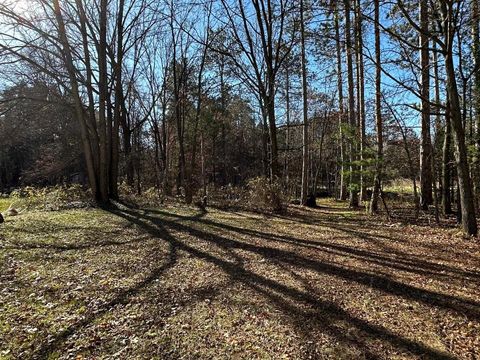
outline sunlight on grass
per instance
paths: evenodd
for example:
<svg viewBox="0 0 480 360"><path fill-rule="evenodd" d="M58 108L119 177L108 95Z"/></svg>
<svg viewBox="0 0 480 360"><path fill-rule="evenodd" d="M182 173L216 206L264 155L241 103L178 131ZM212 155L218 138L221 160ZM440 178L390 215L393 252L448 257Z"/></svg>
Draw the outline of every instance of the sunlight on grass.
<svg viewBox="0 0 480 360"><path fill-rule="evenodd" d="M193 207L170 206L162 208L112 210L88 209L53 211L28 211L2 225L0 236L0 264L3 305L0 309L0 358L65 358L64 354L74 354L89 358L146 358L159 354L168 358L228 358L243 357L268 359L322 357L326 359L362 358L374 354L379 358L409 358L425 354L435 359L446 351L459 355L478 354L478 339L472 336L480 327L475 309L467 301L480 301L473 289L477 285L463 282L468 273L478 271L475 257L467 256L479 249L472 243L456 246L457 239L445 231L414 227L393 228L383 227L360 212L348 209L346 203L323 198L315 210L293 205L285 215L232 212L214 209L203 212ZM447 344L440 329L447 327L460 334ZM452 250L447 255L438 244L447 243ZM383 338L373 325L389 336ZM405 345L406 339L418 345Z"/></svg>
<svg viewBox="0 0 480 360"><path fill-rule="evenodd" d="M385 184L383 189L385 192L389 192L404 195L413 195L413 184L411 180L407 179L397 179L389 181Z"/></svg>

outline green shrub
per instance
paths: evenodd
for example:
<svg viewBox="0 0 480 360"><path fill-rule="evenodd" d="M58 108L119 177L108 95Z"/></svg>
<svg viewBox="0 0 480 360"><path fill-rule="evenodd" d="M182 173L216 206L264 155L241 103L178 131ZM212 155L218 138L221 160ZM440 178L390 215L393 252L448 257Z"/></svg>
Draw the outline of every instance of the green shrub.
<svg viewBox="0 0 480 360"><path fill-rule="evenodd" d="M25 187L14 190L10 195L10 199L14 206L18 208L53 210L57 210L70 208L87 207L92 206L91 200L92 198L90 191L84 189L80 184L75 184L71 185L59 185L51 187L44 187L40 188L32 187Z"/></svg>

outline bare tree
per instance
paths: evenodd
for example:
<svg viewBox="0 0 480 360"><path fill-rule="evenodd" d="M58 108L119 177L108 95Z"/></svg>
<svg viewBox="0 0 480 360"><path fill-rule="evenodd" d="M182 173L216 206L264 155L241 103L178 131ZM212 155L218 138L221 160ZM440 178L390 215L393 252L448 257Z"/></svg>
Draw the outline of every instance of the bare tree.
<svg viewBox="0 0 480 360"><path fill-rule="evenodd" d="M301 203L306 206L309 188L309 181L308 177L309 171L309 160L308 117L308 95L307 72L306 60L305 39L304 1L300 0L300 32L301 54L302 80L303 117L303 129L302 158L302 175L301 198Z"/></svg>
<svg viewBox="0 0 480 360"><path fill-rule="evenodd" d="M375 214L378 210L378 200L380 195L382 178L383 164L383 129L381 91L381 53L380 30L380 7L379 0L374 0L374 20L375 52L375 66L376 70L375 75L375 112L376 126L377 142L376 165L374 184L370 206L370 212Z"/></svg>
<svg viewBox="0 0 480 360"><path fill-rule="evenodd" d="M294 4L292 0L267 1L252 0L251 6L247 6L243 0L234 1L228 0L221 0L227 19L225 25L229 33L235 41L238 52L234 52L223 49L215 49L229 56L235 65L241 78L257 91L266 116L268 121L270 148L270 174L272 178L280 176L278 157L277 131L275 98L276 94L276 82L277 76L283 62L290 52L295 36L295 25L289 35L287 31L288 16ZM242 56L237 57L238 53Z"/></svg>
<svg viewBox="0 0 480 360"><path fill-rule="evenodd" d="M335 38L336 48L337 80L338 103L339 107L338 115L339 139L340 143L339 147L340 153L340 173L339 196L339 200L346 200L346 194L345 167L346 152L344 130L344 104L343 87L342 64L342 47L340 35L339 13L338 8L338 2L333 2L334 6L334 16Z"/></svg>
<svg viewBox="0 0 480 360"><path fill-rule="evenodd" d="M355 109L354 79L353 72L353 47L351 33L351 5L350 0L344 0L345 22L345 40L347 63L348 93L348 112L350 140L349 151L350 173L349 178L350 176L349 186L350 198L349 202L351 207L358 207L359 202L358 195L358 170L355 164L357 159L356 143L353 141L356 137L358 128L356 120Z"/></svg>
<svg viewBox="0 0 480 360"><path fill-rule="evenodd" d="M420 165L421 169L420 176L421 198L421 205L424 210L428 209L428 205L432 204L432 176L431 161L432 151L431 147L430 118L430 68L429 33L429 19L428 0L421 0L419 3L419 18L420 28L419 35L421 78L421 88L420 92L422 96L421 101L421 148Z"/></svg>

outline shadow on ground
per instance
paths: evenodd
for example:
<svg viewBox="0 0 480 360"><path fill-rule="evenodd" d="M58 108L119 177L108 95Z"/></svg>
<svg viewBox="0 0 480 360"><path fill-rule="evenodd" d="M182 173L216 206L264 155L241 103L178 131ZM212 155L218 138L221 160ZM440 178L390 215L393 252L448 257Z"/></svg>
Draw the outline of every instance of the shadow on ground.
<svg viewBox="0 0 480 360"><path fill-rule="evenodd" d="M477 326L480 319L479 287L480 273L431 258L418 256L411 252L406 252L390 244L400 241L399 235L391 232L372 232L368 225L359 223L357 219L338 216L324 218L329 211L321 208L313 216L285 217L294 226L316 226L311 231L323 231L322 237L310 234L295 236L288 232L272 231L266 226L251 227L217 219L204 212L191 215L180 215L174 212L123 207L110 210L112 214L134 224L143 233L168 246L169 255L158 260L158 265L139 282L117 294L93 313L58 333L36 350L34 357L45 358L62 348L63 343L120 304L126 304L172 269L183 271L177 259L187 257L213 266L230 280L220 288L209 287L190 289L193 301L202 301L213 298L220 292L248 290L277 311L299 336L306 357L322 358L322 349L315 339L323 334L346 347L355 349L355 356L372 359L398 356L406 358L457 359L459 354L440 341L444 335L441 326L446 318L461 318ZM424 315L440 340L432 343L409 332L415 330L416 323L409 324L409 308L415 308L410 317L421 324ZM376 307L372 307L373 315L351 303L352 299L365 298L368 293ZM75 245L47 245L54 251L81 251L93 244L81 244ZM111 240L100 246L117 246L116 251L120 251L125 244ZM388 322L388 311L406 312L392 317L392 323ZM385 304L385 314L379 315L382 311L382 302L391 301L400 305ZM432 280L446 286L437 288L429 285ZM284 275L278 276L266 267L276 269ZM407 304L405 308L394 309L403 304ZM356 246L362 242L369 246ZM180 356L171 352L170 357Z"/></svg>

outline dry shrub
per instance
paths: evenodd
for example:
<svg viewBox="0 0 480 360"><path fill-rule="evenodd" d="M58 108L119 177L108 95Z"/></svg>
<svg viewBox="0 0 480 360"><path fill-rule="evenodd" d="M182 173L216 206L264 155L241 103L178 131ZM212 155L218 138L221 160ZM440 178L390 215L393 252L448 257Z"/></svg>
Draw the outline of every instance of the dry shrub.
<svg viewBox="0 0 480 360"><path fill-rule="evenodd" d="M271 182L267 177L258 177L248 181L247 186L234 186L231 184L217 188L211 184L207 187L208 201L208 205L224 209L234 209L250 211L255 211L263 213L283 213L287 207L287 201L283 194L281 185L279 181L275 181ZM200 193L196 195L201 198Z"/></svg>
<svg viewBox="0 0 480 360"><path fill-rule="evenodd" d="M243 187L236 187L231 184L217 188L212 184L207 185L208 205L213 206L224 209L244 209L247 198L247 190ZM203 197L203 190L200 190L197 195L197 198L201 200Z"/></svg>
<svg viewBox="0 0 480 360"><path fill-rule="evenodd" d="M138 194L136 187L132 187L124 182L119 184L118 190L120 198L125 202L137 206L150 207L159 206L164 203L165 197L160 189L154 187L150 187L145 190L143 190L141 194Z"/></svg>
<svg viewBox="0 0 480 360"><path fill-rule="evenodd" d="M287 205L287 201L283 194L280 181L276 180L272 181L265 177L257 177L249 181L247 185L249 197L248 200L250 206L260 211L279 213L285 212Z"/></svg>

